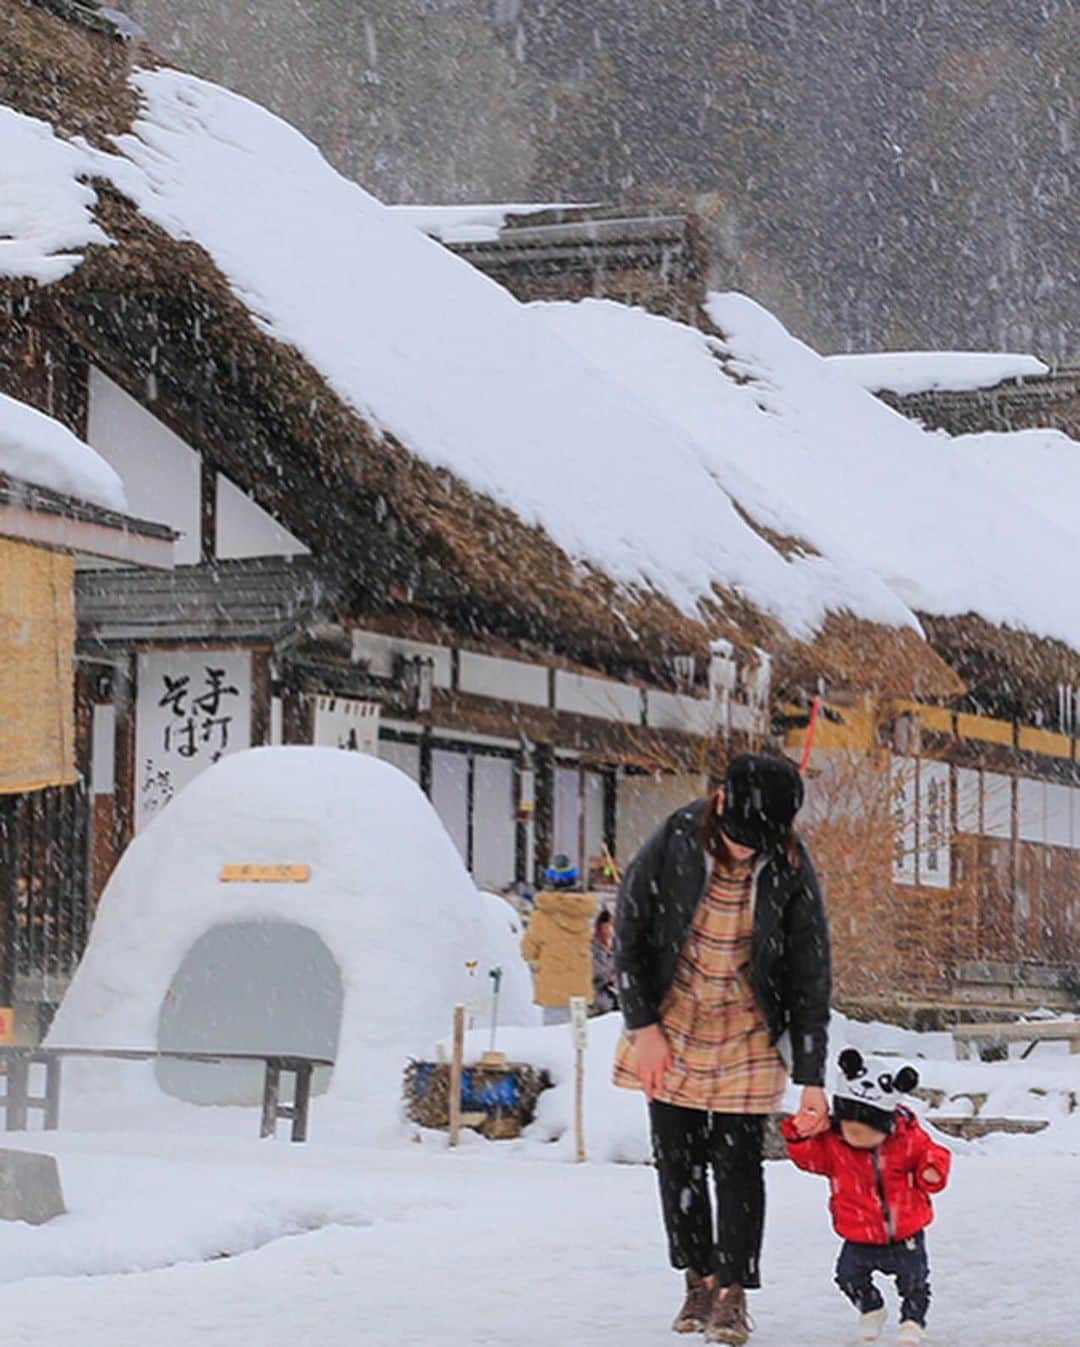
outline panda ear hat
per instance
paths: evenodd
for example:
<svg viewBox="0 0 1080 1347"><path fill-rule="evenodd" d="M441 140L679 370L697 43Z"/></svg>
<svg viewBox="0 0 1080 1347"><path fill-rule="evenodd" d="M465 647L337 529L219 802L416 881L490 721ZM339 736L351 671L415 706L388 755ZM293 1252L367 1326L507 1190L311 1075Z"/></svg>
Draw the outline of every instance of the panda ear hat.
<svg viewBox="0 0 1080 1347"><path fill-rule="evenodd" d="M918 1072L908 1064L893 1072L888 1062L867 1059L855 1048L849 1047L840 1052L837 1063L841 1077L834 1096L834 1115L865 1121L886 1131L890 1129L900 1095L911 1093L919 1083Z"/></svg>

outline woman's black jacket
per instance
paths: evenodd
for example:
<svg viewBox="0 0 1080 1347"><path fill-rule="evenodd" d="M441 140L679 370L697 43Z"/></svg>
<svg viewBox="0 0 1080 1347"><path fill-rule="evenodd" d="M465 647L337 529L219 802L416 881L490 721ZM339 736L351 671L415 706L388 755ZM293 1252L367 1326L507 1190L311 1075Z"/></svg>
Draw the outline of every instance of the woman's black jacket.
<svg viewBox="0 0 1080 1347"><path fill-rule="evenodd" d="M824 1084L831 985L830 948L827 921L818 882L808 855L801 847L802 863L798 869L779 859L770 859L757 873L750 962L752 988L774 1044L786 1030L790 1030L792 1079L803 1086ZM697 801L673 813L639 850L621 882L615 918L615 944L618 994L627 1029L633 1030L660 1021L659 1009L673 981L678 960L696 910L706 891L710 870L701 836L705 810L714 804L709 799Z"/></svg>

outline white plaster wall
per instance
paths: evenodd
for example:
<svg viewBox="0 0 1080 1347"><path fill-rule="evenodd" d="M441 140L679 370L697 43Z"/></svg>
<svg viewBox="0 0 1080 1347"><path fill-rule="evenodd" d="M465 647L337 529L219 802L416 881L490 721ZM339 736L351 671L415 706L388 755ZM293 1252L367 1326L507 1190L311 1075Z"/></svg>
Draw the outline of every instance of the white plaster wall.
<svg viewBox="0 0 1080 1347"><path fill-rule="evenodd" d="M197 564L201 553L200 456L102 372L90 366L87 441L114 467L124 481L130 515L168 524L182 535L175 545L176 564Z"/></svg>
<svg viewBox="0 0 1080 1347"><path fill-rule="evenodd" d="M215 547L218 558L229 559L251 557L308 555L310 550L222 473L217 475L216 532Z"/></svg>

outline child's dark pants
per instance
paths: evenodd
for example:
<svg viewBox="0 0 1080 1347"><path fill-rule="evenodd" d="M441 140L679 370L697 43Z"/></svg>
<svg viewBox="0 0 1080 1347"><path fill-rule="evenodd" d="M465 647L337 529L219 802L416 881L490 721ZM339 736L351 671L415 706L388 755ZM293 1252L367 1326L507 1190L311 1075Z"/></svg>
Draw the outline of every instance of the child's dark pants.
<svg viewBox="0 0 1080 1347"><path fill-rule="evenodd" d="M930 1300L929 1269L924 1234L922 1230L909 1239L884 1245L844 1241L836 1266L836 1283L862 1314L880 1309L884 1302L872 1279L872 1273L876 1271L895 1277L901 1298L901 1321L911 1320L924 1328Z"/></svg>
<svg viewBox="0 0 1080 1347"><path fill-rule="evenodd" d="M708 1275L715 1273L720 1286L738 1285L748 1289L760 1287L759 1263L763 1229L765 1199L762 1166L764 1119L761 1115L723 1114L652 1101L649 1105L653 1147L672 1266ZM717 1207L715 1235L709 1188L709 1168L713 1171Z"/></svg>

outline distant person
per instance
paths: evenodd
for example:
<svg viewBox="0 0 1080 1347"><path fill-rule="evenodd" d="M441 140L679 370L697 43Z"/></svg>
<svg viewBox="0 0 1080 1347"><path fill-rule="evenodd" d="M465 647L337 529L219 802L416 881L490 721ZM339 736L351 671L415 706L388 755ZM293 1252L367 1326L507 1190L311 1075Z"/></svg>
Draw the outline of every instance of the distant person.
<svg viewBox="0 0 1080 1347"><path fill-rule="evenodd" d="M555 855L544 875L549 888L536 895L535 908L521 946L523 956L534 968L534 1002L542 1007L545 1024L567 1023L570 1017L569 1004L571 997L579 996L590 1002L593 993L591 944L597 905L595 897L576 891L579 878L578 870L564 854Z"/></svg>
<svg viewBox="0 0 1080 1347"><path fill-rule="evenodd" d="M731 761L722 789L673 813L637 853L621 884L615 913L617 986L626 1028L617 1048L615 1081L645 1091L671 1265L686 1272L686 1296L672 1326L678 1333L704 1330L707 1343L745 1344L751 1330L746 1291L759 1287L765 1201L762 1158L765 1117L778 1110L788 1074L804 1089L794 1125L799 1135L812 1136L829 1126L824 1080L831 981L829 940L824 906L809 856L793 828L803 797L802 776L788 760L744 753ZM710 1168L715 1182L716 1214L709 1192ZM780 1053L783 1040L788 1040L790 1068Z"/></svg>
<svg viewBox="0 0 1080 1347"><path fill-rule="evenodd" d="M614 923L610 911L605 908L600 911L595 921L591 948L593 971L593 987L592 1010L594 1014L605 1014L618 1009L614 945Z"/></svg>
<svg viewBox="0 0 1080 1347"><path fill-rule="evenodd" d="M929 1269L924 1231L933 1219L931 1196L946 1187L951 1159L949 1151L935 1143L897 1097L917 1087L918 1073L908 1065L894 1072L888 1063L867 1063L858 1051L850 1047L840 1054L839 1065L844 1081L834 1095L832 1129L815 1137L802 1136L790 1118L781 1125L790 1158L802 1169L828 1177L830 1184L830 1210L836 1231L844 1240L836 1266L835 1281L859 1312L858 1330L862 1343L878 1341L886 1318L885 1302L872 1277L876 1271L895 1278L901 1299L897 1347L915 1347L923 1341L930 1298Z"/></svg>

